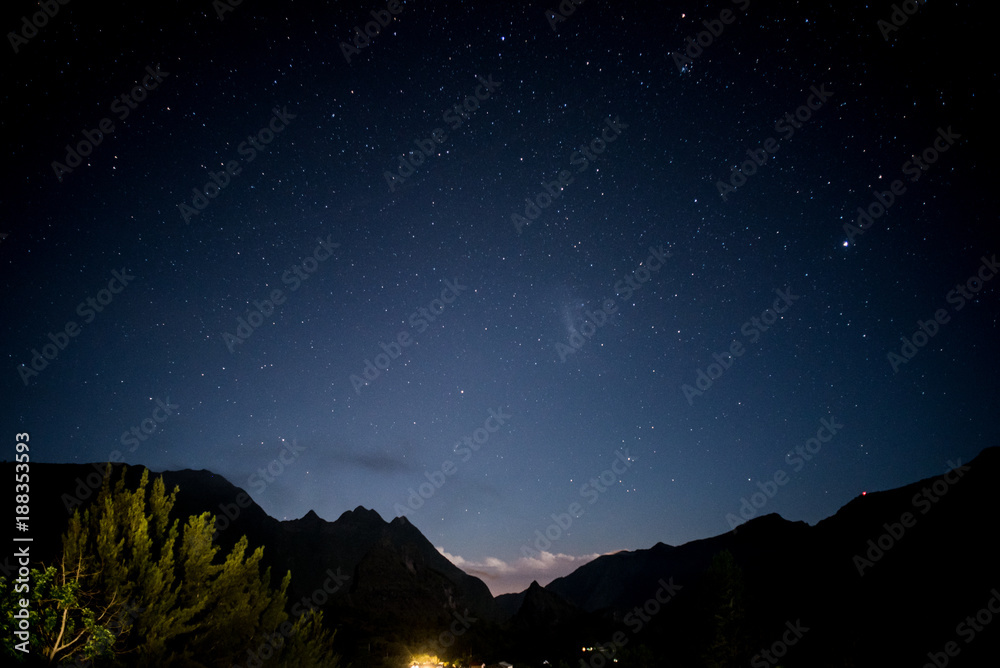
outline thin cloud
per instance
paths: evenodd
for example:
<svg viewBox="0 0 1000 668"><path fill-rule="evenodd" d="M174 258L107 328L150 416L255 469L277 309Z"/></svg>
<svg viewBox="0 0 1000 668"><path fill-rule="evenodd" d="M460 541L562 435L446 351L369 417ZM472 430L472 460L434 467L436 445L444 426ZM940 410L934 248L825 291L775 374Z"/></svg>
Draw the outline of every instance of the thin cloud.
<svg viewBox="0 0 1000 668"><path fill-rule="evenodd" d="M358 447L343 443L331 444L333 443L315 447L315 458L324 465L340 466L357 468L367 472L379 474L405 473L417 470L417 466L410 460L406 458L406 451L411 448L393 448L398 452L391 452L386 449L371 449L363 450Z"/></svg>
<svg viewBox="0 0 1000 668"><path fill-rule="evenodd" d="M405 472L413 470L414 466L404 460L393 457L384 452L366 453L342 452L331 453L330 459L354 466L373 472L384 473Z"/></svg>

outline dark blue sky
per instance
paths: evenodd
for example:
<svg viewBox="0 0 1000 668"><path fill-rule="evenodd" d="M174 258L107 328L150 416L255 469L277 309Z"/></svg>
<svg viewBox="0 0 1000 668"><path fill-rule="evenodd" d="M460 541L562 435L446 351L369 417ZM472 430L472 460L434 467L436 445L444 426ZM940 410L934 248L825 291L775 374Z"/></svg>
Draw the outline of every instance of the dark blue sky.
<svg viewBox="0 0 1000 668"><path fill-rule="evenodd" d="M271 516L291 520L312 509L329 521L361 504L388 519L403 513L460 566L483 577L496 594L551 580L598 554L715 536L750 509L814 523L865 490L886 489L935 474L995 443L998 288L991 280L998 248L993 205L995 68L979 6L927 3L891 32L892 3L584 3L559 23L545 17L556 3L290 3L279 8L248 0L219 17L208 0L155 6L66 4L32 33L32 2L6 7L4 26L35 35L8 41L2 85L6 151L0 255L6 307L2 336L5 433L28 431L37 461L104 462L118 449L125 461L155 469L208 468L244 488ZM388 23L361 49L343 47L374 13Z"/></svg>

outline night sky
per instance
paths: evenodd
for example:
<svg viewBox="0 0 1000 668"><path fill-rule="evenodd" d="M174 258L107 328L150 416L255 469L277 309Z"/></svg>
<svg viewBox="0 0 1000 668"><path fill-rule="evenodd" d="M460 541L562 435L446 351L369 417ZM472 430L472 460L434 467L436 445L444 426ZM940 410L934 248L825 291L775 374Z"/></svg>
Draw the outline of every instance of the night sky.
<svg viewBox="0 0 1000 668"><path fill-rule="evenodd" d="M2 266L3 433L30 432L33 461L85 463L117 458L154 469L209 469L245 489L273 517L292 520L312 509L329 521L360 504L388 519L403 514L454 562L501 593L552 580L600 554L717 536L752 512L816 523L860 493L913 483L996 444L998 337L995 107L996 63L983 5L967 2L906 4L895 17L893 3L729 2L562 2L518 2L216 3L50 3L51 19L34 2L9 2L4 8Z"/></svg>

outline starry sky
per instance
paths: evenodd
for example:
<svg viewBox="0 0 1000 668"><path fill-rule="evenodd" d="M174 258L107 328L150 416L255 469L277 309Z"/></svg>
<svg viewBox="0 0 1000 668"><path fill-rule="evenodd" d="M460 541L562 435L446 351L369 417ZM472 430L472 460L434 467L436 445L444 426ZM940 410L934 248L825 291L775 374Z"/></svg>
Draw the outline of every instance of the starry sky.
<svg viewBox="0 0 1000 668"><path fill-rule="evenodd" d="M6 3L2 97L5 152L0 231L3 433L30 432L34 461L91 462L115 458L154 469L209 469L245 489L273 517L292 520L312 509L329 521L361 504L388 519L404 514L454 563L484 579L496 595L552 580L600 554L715 536L756 513L816 523L862 492L896 487L937 473L995 443L998 295L994 126L997 77L989 27L974 2L914 4L895 16L893 3L713 2L288 2L52 3L50 18L34 1Z"/></svg>

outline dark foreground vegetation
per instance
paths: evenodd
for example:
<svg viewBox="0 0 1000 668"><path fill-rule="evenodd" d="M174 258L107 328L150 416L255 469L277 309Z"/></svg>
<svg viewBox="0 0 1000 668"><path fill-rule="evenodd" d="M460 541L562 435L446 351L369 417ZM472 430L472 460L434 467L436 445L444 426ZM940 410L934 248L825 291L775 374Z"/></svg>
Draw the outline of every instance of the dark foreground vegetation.
<svg viewBox="0 0 1000 668"><path fill-rule="evenodd" d="M997 530L995 489L1000 473L1000 449L988 448L972 461L907 487L859 496L816 526L759 514L729 533L677 546L664 545L606 555L549 584L493 598L483 582L452 565L405 517L386 522L376 512L358 507L330 523L310 512L302 519L280 522L266 515L243 491L208 471L167 471L152 480L144 467L35 464L33 470L48 492L32 498L32 525L51 527L33 538L28 592L18 589L18 565L11 559L0 565L4 660L28 665L237 667L284 666L353 666L359 668L407 668L412 664L461 666L513 664L519 668L796 667L990 665L1000 649L1000 574L993 541ZM30 653L15 650L19 599L29 599ZM0 465L0 475L12 474L10 463Z"/></svg>

